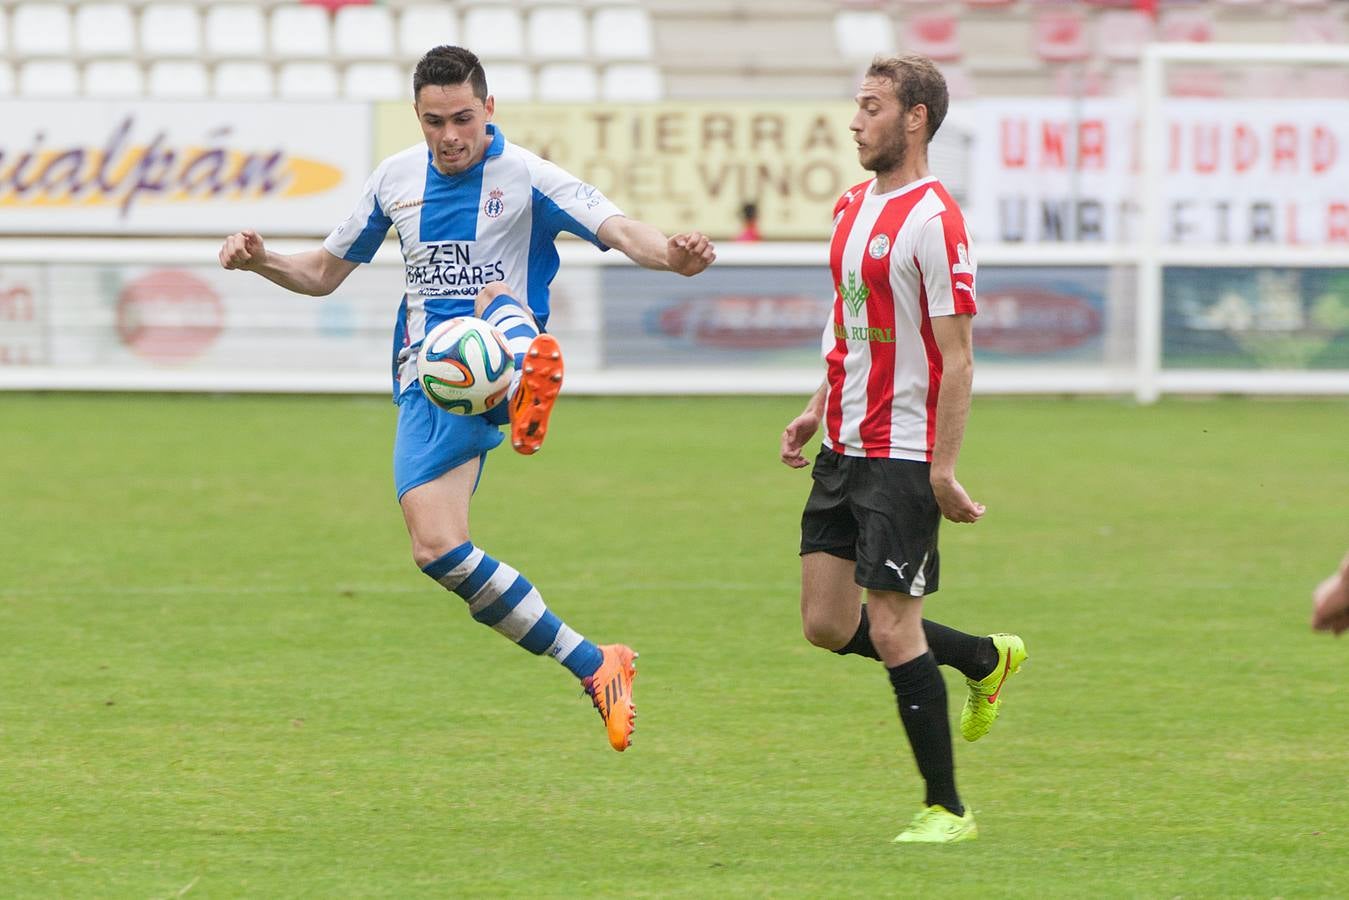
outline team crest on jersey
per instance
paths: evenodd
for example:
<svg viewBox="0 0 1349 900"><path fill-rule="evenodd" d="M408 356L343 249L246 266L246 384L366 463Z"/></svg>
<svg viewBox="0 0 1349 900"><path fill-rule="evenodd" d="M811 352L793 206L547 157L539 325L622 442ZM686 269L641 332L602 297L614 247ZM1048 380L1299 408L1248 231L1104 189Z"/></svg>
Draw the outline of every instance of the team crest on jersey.
<svg viewBox="0 0 1349 900"><path fill-rule="evenodd" d="M887 235L883 234L878 234L871 241L868 248L869 255L874 259L881 259L889 252L890 246L890 241Z"/></svg>
<svg viewBox="0 0 1349 900"><path fill-rule="evenodd" d="M504 203L502 199L504 195L503 191L499 189L493 189L489 194L489 198L484 205L484 214L490 218L495 218L500 216L504 210Z"/></svg>

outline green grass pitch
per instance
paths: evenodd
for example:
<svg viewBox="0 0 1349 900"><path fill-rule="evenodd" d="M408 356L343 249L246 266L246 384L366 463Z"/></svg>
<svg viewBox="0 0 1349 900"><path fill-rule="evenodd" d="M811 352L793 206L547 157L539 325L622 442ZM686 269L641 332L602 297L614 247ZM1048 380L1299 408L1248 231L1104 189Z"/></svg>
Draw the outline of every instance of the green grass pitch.
<svg viewBox="0 0 1349 900"><path fill-rule="evenodd" d="M927 603L930 616L971 631L1018 630L1031 652L989 737L972 746L956 739L958 782L982 829L979 842L949 848L890 845L922 795L884 674L875 664L810 648L798 633L796 527L810 477L776 462L778 434L805 398L564 399L541 456L492 453L474 509L475 541L526 573L569 624L600 642L623 640L640 650L636 744L621 756L608 749L599 719L568 674L470 621L460 600L431 584L411 563L388 472L394 406L380 399L0 395L0 894L7 897L916 896L1343 896L1349 889L1349 717L1343 702L1349 643L1309 632L1310 591L1349 545L1349 401L1172 400L1148 409L1117 400L976 398L959 476L990 511L978 526L943 527L943 590ZM953 723L964 685L949 679Z"/></svg>

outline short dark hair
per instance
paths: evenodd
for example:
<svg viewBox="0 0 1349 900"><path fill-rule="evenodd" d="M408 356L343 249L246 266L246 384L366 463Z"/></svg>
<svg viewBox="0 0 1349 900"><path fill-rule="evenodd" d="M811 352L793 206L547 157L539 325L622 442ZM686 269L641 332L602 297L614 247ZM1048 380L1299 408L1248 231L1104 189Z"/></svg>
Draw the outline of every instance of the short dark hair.
<svg viewBox="0 0 1349 900"><path fill-rule="evenodd" d="M477 56L467 49L456 46L443 45L432 48L418 61L413 78L414 100L418 98L422 87L426 85L449 86L470 83L475 96L484 102L488 95L485 73Z"/></svg>
<svg viewBox="0 0 1349 900"><path fill-rule="evenodd" d="M930 142L943 121L949 106L949 94L944 77L931 60L926 57L915 54L908 54L895 57L875 57L866 72L866 77L878 77L890 80L894 86L896 96L904 110L920 104L927 108L927 140Z"/></svg>

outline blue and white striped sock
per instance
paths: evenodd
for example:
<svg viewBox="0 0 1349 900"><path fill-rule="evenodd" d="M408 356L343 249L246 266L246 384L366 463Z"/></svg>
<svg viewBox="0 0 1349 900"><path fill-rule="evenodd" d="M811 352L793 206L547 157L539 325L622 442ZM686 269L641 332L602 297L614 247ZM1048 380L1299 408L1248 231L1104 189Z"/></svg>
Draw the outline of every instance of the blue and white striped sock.
<svg viewBox="0 0 1349 900"><path fill-rule="evenodd" d="M599 668L603 656L599 648L569 627L547 608L536 588L519 572L487 555L470 541L460 545L424 567L423 572L465 600L473 619L494 629L533 654L553 657L580 679L590 676Z"/></svg>
<svg viewBox="0 0 1349 900"><path fill-rule="evenodd" d="M501 331L515 360L515 371L513 375L510 393L513 395L523 371L524 357L532 341L539 333L531 313L524 308L519 301L508 295L500 295L484 311L482 318Z"/></svg>

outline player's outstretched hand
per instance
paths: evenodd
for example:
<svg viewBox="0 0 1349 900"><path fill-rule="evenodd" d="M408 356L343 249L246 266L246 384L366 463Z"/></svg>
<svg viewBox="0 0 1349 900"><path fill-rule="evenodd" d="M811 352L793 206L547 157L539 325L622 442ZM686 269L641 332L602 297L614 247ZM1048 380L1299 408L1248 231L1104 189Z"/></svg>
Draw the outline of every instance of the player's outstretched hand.
<svg viewBox="0 0 1349 900"><path fill-rule="evenodd" d="M1338 572L1325 580L1314 591L1313 598L1314 602L1312 624L1314 630L1329 631L1338 636L1349 629L1349 555L1346 556Z"/></svg>
<svg viewBox="0 0 1349 900"><path fill-rule="evenodd" d="M810 464L801 451L818 430L820 419L815 413L807 411L795 418L786 428L782 434L780 456L782 462L793 468L801 468Z"/></svg>
<svg viewBox="0 0 1349 900"><path fill-rule="evenodd" d="M225 239L219 254L219 261L223 268L250 270L260 264L267 257L262 237L256 231L246 230L231 235Z"/></svg>
<svg viewBox="0 0 1349 900"><path fill-rule="evenodd" d="M667 246L667 261L670 271L687 276L693 276L705 270L716 258L715 247L705 235L695 231L671 236Z"/></svg>
<svg viewBox="0 0 1349 900"><path fill-rule="evenodd" d="M940 509L944 517L951 521L959 523L972 523L981 518L986 509L985 505L972 500L963 487L953 477L949 479L932 479L931 484Z"/></svg>

